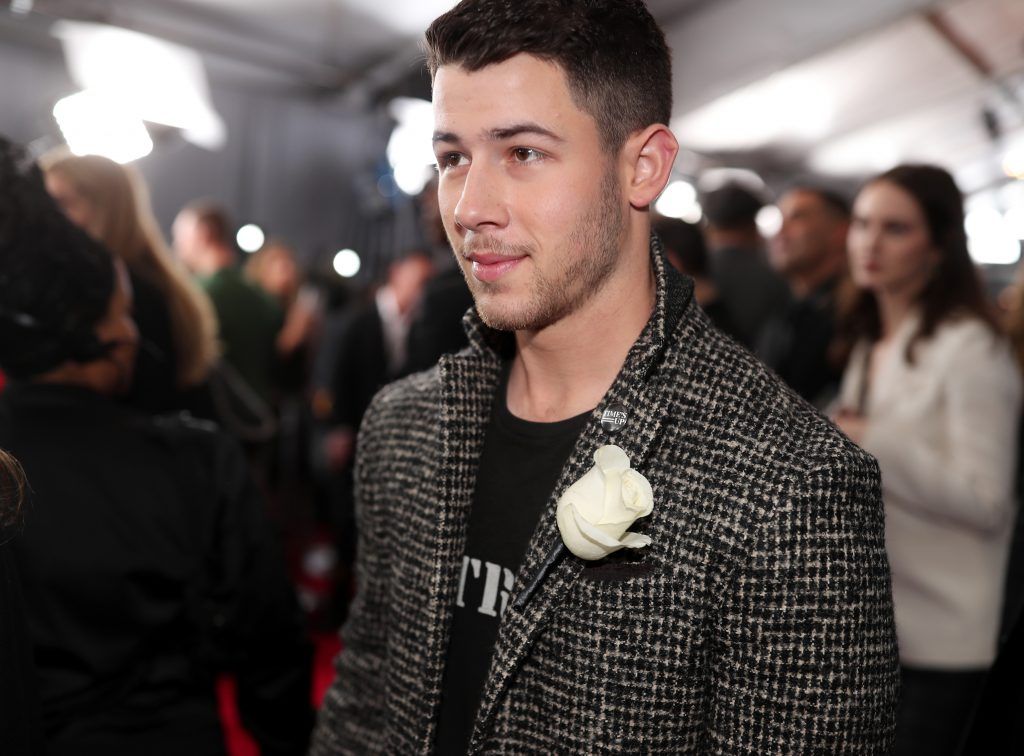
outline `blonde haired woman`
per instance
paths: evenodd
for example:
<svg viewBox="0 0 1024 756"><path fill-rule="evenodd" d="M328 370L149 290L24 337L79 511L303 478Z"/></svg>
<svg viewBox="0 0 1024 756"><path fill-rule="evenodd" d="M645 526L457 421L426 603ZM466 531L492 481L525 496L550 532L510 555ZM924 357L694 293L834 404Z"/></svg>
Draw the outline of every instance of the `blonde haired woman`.
<svg viewBox="0 0 1024 756"><path fill-rule="evenodd" d="M185 392L204 383L217 356L217 321L208 299L176 264L156 224L143 180L131 169L99 156L76 156L64 149L47 154L41 161L48 190L69 218L126 263L130 273L134 297L134 315L142 340L129 402L145 410L160 411L180 408L188 402Z"/></svg>

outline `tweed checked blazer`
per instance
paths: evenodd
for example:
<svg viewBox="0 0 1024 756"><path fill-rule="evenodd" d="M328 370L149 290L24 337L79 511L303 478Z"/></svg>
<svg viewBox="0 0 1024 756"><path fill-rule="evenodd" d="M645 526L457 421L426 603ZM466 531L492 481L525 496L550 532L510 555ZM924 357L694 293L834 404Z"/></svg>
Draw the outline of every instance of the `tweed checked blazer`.
<svg viewBox="0 0 1024 756"><path fill-rule="evenodd" d="M713 328L692 297L692 283L669 268L654 238L651 250L657 289L655 310L606 396L582 432L527 548L501 624L470 745L472 754L885 753L891 744L898 690L898 664L877 465L743 349ZM362 426L357 467L359 543L357 594L345 627L335 683L326 696L314 736L311 754L428 754L433 750L447 641L476 469L510 336L486 329L471 310L466 319L472 345L432 369L388 386L378 394ZM592 466L595 448L611 441L599 422L604 408L624 404L630 420L614 438L654 487L654 512L632 527L654 539L648 548L588 564L569 554L554 567L520 610L512 601L559 538L553 509L560 494Z"/></svg>

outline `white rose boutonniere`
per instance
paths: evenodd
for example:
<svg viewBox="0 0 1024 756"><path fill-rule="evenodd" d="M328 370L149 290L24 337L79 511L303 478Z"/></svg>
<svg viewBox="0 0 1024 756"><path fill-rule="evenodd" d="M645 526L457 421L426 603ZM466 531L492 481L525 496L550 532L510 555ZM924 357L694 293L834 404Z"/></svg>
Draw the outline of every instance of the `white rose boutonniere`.
<svg viewBox="0 0 1024 756"><path fill-rule="evenodd" d="M653 508L653 493L651 485L643 475L630 468L630 459L622 449L614 445L604 445L594 453L595 466L566 490L557 503L556 519L564 544L574 555L587 560L600 559L622 548L641 548L649 545L651 540L647 535L625 532L639 518L649 515Z"/></svg>

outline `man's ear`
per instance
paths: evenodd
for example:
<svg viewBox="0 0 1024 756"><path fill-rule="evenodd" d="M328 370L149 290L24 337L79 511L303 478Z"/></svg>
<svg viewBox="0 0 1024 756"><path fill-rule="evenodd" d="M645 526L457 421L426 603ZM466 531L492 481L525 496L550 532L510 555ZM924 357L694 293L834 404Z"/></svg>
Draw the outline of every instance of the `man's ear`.
<svg viewBox="0 0 1024 756"><path fill-rule="evenodd" d="M660 124L653 124L627 138L622 153L626 165L629 181L626 191L628 200L633 207L639 209L648 207L660 194L668 182L679 147L677 140L667 126Z"/></svg>

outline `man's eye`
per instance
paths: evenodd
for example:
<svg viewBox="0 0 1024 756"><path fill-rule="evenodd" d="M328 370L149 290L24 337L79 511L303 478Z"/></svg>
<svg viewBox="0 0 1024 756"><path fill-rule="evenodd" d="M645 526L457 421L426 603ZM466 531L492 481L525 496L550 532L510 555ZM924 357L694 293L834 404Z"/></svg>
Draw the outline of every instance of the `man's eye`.
<svg viewBox="0 0 1024 756"><path fill-rule="evenodd" d="M544 157L543 153L531 148L517 147L512 150L512 156L515 162L522 163L527 163L536 161L541 159Z"/></svg>
<svg viewBox="0 0 1024 756"><path fill-rule="evenodd" d="M458 167L464 164L466 160L465 156L460 153L454 152L442 154L438 158L438 166L440 170Z"/></svg>

